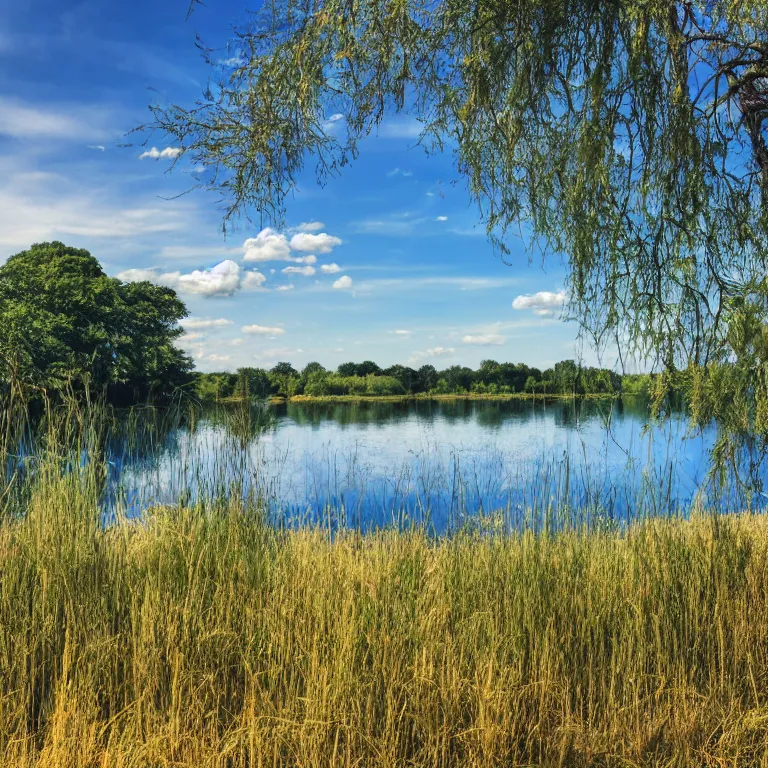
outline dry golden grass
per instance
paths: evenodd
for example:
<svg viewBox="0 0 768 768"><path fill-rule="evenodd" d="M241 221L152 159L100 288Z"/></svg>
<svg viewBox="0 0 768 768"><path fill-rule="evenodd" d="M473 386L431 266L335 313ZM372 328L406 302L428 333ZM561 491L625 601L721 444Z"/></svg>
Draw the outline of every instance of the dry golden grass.
<svg viewBox="0 0 768 768"><path fill-rule="evenodd" d="M758 517L646 522L623 534L602 532L500 538L466 535L435 541L419 533L344 534L331 541L319 531L277 532L266 527L253 512L234 507L155 510L144 523L123 522L106 529L100 524L92 491L81 481L49 475L39 483L23 519L0 528L0 765L17 768L64 768L324 766L768 766L768 521Z"/></svg>

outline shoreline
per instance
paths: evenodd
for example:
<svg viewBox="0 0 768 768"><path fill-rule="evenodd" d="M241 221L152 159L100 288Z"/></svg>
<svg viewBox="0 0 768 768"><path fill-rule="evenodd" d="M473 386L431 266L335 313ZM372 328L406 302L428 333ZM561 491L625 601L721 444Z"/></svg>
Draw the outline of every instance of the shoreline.
<svg viewBox="0 0 768 768"><path fill-rule="evenodd" d="M270 404L293 403L299 404L306 403L383 402L389 402L396 403L400 402L433 401L441 402L460 401L510 401L514 400L535 401L552 401L592 399L607 400L613 400L618 399L619 395L613 394L579 394L575 395L518 393L494 394L467 393L463 394L370 395L335 395L319 396L297 395L289 397L270 397ZM233 398L223 402L237 402L243 400Z"/></svg>

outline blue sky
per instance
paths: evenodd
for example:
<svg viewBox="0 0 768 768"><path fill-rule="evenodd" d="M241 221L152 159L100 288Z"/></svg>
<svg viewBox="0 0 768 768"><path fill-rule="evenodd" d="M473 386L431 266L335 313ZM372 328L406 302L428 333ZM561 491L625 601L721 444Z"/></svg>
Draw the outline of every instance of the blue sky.
<svg viewBox="0 0 768 768"><path fill-rule="evenodd" d="M572 356L594 364L596 355L576 342L577 328L557 318L564 277L559 261L530 265L522 243L513 248L512 266L505 265L493 253L462 181L458 179L450 156L429 157L417 145L417 124L395 116L362 145L357 162L319 189L310 168L288 205L286 229L266 232L243 222L223 236L216 195L200 191L169 200L190 187L192 167L182 161L168 174L174 148L163 136L153 135L146 146L124 146L128 130L149 119L148 102L164 98L191 106L210 74L194 46L196 31L211 45L223 46L244 5L217 0L185 20L187 1L114 3L103 0L79 3L29 0L6 5L0 18L0 261L34 243L55 239L92 251L109 274L128 279L148 278L176 287L191 313L183 343L201 370L233 369L243 365L270 366L282 359L301 366L314 359L330 367L348 360L372 359L381 364L477 365L484 358L546 366Z"/></svg>

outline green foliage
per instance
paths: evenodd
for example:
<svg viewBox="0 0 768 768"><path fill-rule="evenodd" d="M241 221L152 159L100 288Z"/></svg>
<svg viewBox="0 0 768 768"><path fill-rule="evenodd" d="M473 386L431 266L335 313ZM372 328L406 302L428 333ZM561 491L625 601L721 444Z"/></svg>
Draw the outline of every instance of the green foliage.
<svg viewBox="0 0 768 768"><path fill-rule="evenodd" d="M673 0L597 2L413 0L382 4L373 0L322 0L307 9L297 0L282 0L262 5L236 33L241 65L223 69L212 56L219 87L209 88L195 107L155 106L153 127L173 137L191 162L211 167L209 187L227 199L227 217L253 209L279 220L286 197L308 158L314 159L319 180L336 173L357 155L358 143L392 112L406 112L422 124L421 144L430 152L454 147L458 170L466 179L500 253L509 254L508 235L525 222L535 244L568 257L571 311L602 340L620 338L625 349L669 365L709 363L731 320L726 301L752 278L761 279L766 270L768 163L765 130L768 106L768 9L764 0ZM326 117L336 112L345 118L329 129Z"/></svg>
<svg viewBox="0 0 768 768"><path fill-rule="evenodd" d="M246 398L257 398L262 399L268 397L271 392L271 380L268 372L264 369L247 367L238 369L236 374L237 378L237 383L235 387L235 396Z"/></svg>
<svg viewBox="0 0 768 768"><path fill-rule="evenodd" d="M280 363L268 372L258 369L241 369L235 374L221 373L197 374L196 389L199 398L213 400L234 397L264 397L269 394L286 398L298 395L315 397L338 396L383 396L433 394L474 394L497 395L520 393L569 395L592 394L617 395L621 390L622 377L613 371L581 366L569 359L542 373L539 369L520 364L484 361L478 370L456 365L439 372L432 365L425 365L417 371L406 366L395 365L383 370L370 360L360 364L352 362L341 364L334 374L318 363L309 363L300 374L287 362ZM347 372L360 370L379 371L364 375Z"/></svg>
<svg viewBox="0 0 768 768"><path fill-rule="evenodd" d="M215 372L213 373L198 373L195 377L195 392L200 399L208 401L212 401L229 398L235 396L238 382L238 375L226 372Z"/></svg>
<svg viewBox="0 0 768 768"><path fill-rule="evenodd" d="M277 0L260 6L236 32L241 64L223 70L213 56L217 82L194 106L153 106L153 128L172 137L190 162L208 166L208 187L227 201L226 219L253 210L277 222L283 218L284 202L310 157L321 183L357 157L359 143L393 113L406 114L421 124L420 144L430 153L450 148L500 256L510 256L513 237L525 231L530 252L565 255L570 314L598 346L616 344L622 357L670 372L670 387L686 386L692 398L704 398L691 409L695 420L733 405L740 409L722 433L739 450L758 440L768 445L760 372L739 339L745 305L751 305L758 326L768 322L768 0L622 0L568 3L561 0L320 0L308 6L298 0ZM596 386L559 371L541 379L558 392ZM494 381L493 366L474 385L523 388L532 373L523 371L515 383ZM469 389L467 379L452 371L442 386L434 379L425 388ZM328 126L332 113L344 117ZM615 390L615 380L599 387Z"/></svg>
<svg viewBox="0 0 768 768"><path fill-rule="evenodd" d="M0 268L0 380L20 382L31 387L55 391L69 386L107 392L112 399L135 400L167 395L189 383L191 362L173 343L183 331L177 324L188 312L173 290L146 282L124 284L104 273L98 261L86 250L70 248L59 242L38 244L11 257Z"/></svg>

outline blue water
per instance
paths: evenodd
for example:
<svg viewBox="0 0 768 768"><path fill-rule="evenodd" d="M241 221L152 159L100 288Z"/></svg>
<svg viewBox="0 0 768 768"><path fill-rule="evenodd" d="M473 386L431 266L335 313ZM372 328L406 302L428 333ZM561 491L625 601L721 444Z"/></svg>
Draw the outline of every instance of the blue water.
<svg viewBox="0 0 768 768"><path fill-rule="evenodd" d="M407 403L288 404L264 407L221 407L169 427L142 426L146 433L127 442L116 434L109 444L108 504L134 515L155 504L235 495L259 499L277 524L370 527L427 524L437 532L458 528L479 515L496 513L506 527L550 524L570 518L619 524L635 518L661 514L686 514L697 498L707 507L737 508L762 503L762 494L742 499L739 488L716 492L708 480L709 456L715 429L692 433L684 414L676 414L660 424L648 424L647 408L641 403L538 401L422 401Z"/></svg>

